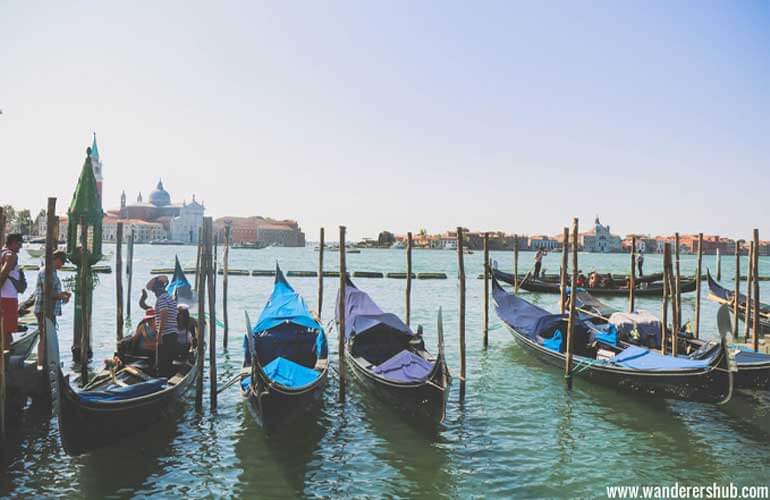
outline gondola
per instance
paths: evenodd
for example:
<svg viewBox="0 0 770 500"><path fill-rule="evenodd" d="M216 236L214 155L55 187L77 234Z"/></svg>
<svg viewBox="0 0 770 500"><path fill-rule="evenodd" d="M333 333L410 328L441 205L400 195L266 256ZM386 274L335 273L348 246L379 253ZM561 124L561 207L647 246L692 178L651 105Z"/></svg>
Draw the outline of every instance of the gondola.
<svg viewBox="0 0 770 500"><path fill-rule="evenodd" d="M734 303L734 291L726 289L713 279L708 270L707 273L707 279L710 292L709 299L716 302L730 306L731 313L733 311ZM760 303L760 316L759 320L760 326L760 332L762 336L770 334L770 305ZM746 295L740 293L739 298L739 321L745 321L746 305ZM752 298L752 304L754 303Z"/></svg>
<svg viewBox="0 0 770 500"><path fill-rule="evenodd" d="M637 276L634 281L639 284L657 282L663 280L663 273L654 273L641 276ZM510 285L514 285L514 274L501 271L496 269L496 276L499 281L506 283ZM544 282L551 283L559 283L560 279L560 274L548 274L542 273L539 279ZM612 274L612 280L624 283L627 276L619 274ZM519 274L519 283L528 275L523 275ZM606 274L600 274L602 276L606 276Z"/></svg>
<svg viewBox="0 0 770 500"><path fill-rule="evenodd" d="M592 322L613 324L620 329L618 342L622 344L631 344L638 345L645 342L641 339L645 336L639 323L633 321L633 326L637 331L637 335L626 335L621 325L625 323L630 326L634 318L600 301L585 291L579 291L576 295L576 305L580 308L580 312L586 314ZM734 376L734 387L739 389L760 390L770 389L770 355L762 353L757 353L738 347L730 346L734 354L737 372ZM683 330L678 336L678 351L685 358L702 357L709 348L715 341L696 339ZM648 347L657 348L660 344L660 324L655 317L657 323L652 329L657 331L654 337L648 336L652 341L648 343ZM731 328L728 322L727 331Z"/></svg>
<svg viewBox="0 0 770 500"><path fill-rule="evenodd" d="M106 369L99 373L81 389L78 376L71 380L69 375L64 375L58 366L58 385L60 434L65 451L73 456L114 443L121 438L126 438L172 415L180 400L196 380L199 360L194 349L190 349L169 363L159 374L155 367L154 357L126 356L125 364L117 370ZM137 328L141 328L152 318L144 318ZM58 360L58 340L56 340L56 357ZM49 365L52 355L49 350Z"/></svg>
<svg viewBox="0 0 770 500"><path fill-rule="evenodd" d="M188 307L194 305L196 302L192 287L187 279L177 256L175 256L175 266L172 278L167 287L167 292L177 300L177 303L187 305Z"/></svg>
<svg viewBox="0 0 770 500"><path fill-rule="evenodd" d="M318 320L308 309L302 298L289 284L277 265L273 291L253 329L246 314L247 332L244 339L244 369L241 375L241 394L258 423L268 429L282 428L320 408L328 371L328 351L326 335Z"/></svg>
<svg viewBox="0 0 770 500"><path fill-rule="evenodd" d="M39 335L37 324L28 324L26 329L12 334L12 341L5 358L5 371L6 391L5 408L6 422L11 426L15 426L21 422L22 413L28 398L38 392L39 375L36 368L37 358L35 349Z"/></svg>
<svg viewBox="0 0 770 500"><path fill-rule="evenodd" d="M436 424L444 422L450 377L443 350L443 329L440 313L438 327L439 345L438 354L435 358L426 350L419 329L417 334L394 314L384 313L366 293L356 287L348 278L345 293L345 364L365 390L398 409L404 414L420 423ZM336 317L339 325L339 309Z"/></svg>
<svg viewBox="0 0 770 500"><path fill-rule="evenodd" d="M623 391L656 398L676 399L709 403L725 403L732 397L733 374L724 335L719 344L710 349L703 359L684 359L662 355L656 351L638 346L618 347L599 342L592 325L587 325L582 321L576 321L573 342L574 353L572 373L593 383L619 389ZM492 284L496 313L512 334L515 340L525 351L549 365L563 369L565 365L565 342L563 333L567 327L567 314L553 314L503 289L493 277Z"/></svg>
<svg viewBox="0 0 770 500"><path fill-rule="evenodd" d="M519 282L519 288L532 292L557 294L560 293L560 286L558 282L547 282L529 277ZM654 283L643 283L636 289L635 294L638 297L661 297L663 292L663 282L656 282ZM599 287L591 288L590 292L597 296L626 296L630 293L628 287L624 286L604 288ZM680 282L680 289L681 293L693 292L696 287L696 281L692 279L687 279ZM493 276L500 281L505 281L499 270L493 268Z"/></svg>

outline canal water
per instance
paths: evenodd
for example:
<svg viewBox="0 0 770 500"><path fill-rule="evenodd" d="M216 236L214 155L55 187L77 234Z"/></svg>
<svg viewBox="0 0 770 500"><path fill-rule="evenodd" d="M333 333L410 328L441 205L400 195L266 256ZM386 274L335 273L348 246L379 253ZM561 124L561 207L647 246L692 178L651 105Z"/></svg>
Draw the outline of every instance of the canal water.
<svg viewBox="0 0 770 500"><path fill-rule="evenodd" d="M466 256L468 381L465 403L458 402L459 386L456 376L450 394L446 425L438 433L426 433L406 423L388 407L351 385L344 405L338 404L336 379L329 383L321 416L287 435L267 435L254 423L235 386L220 395L218 413L195 414L192 392L177 414L145 432L102 450L78 457L66 456L60 445L56 420L30 414L6 453L10 457L0 478L0 496L125 497L165 496L172 497L407 497L411 498L528 497L601 497L611 485L728 484L767 485L767 466L770 461L770 398L766 395L739 395L727 406L641 399L576 380L573 392L566 392L561 374L526 356L503 327L492 310L489 349L482 349L482 281L475 278L482 269L482 252ZM435 351L437 310L443 307L448 361L453 375L459 375L457 266L454 251L414 250L414 272L446 272L449 280L413 281L412 322L425 326L426 344ZM272 289L272 278L232 276L229 281L230 350L217 352L220 384L239 371L243 357L241 346L245 310L255 320ZM316 270L318 255L311 247L296 249L232 250L230 268L271 269L278 261L284 270ZM171 267L176 253L184 265L194 265L195 247L136 246L135 251L135 279L131 298L134 323L140 318L139 293L153 267ZM115 329L114 275L101 275L95 294L93 326L95 361L113 354ZM404 250L364 250L347 256L349 271L405 271ZM405 280L360 278L356 282L386 310L403 316ZM628 255L580 254L580 267L585 271L628 272ZM60 333L64 364L69 368L73 304L65 306ZM288 278L312 308L316 308L317 278ZM703 336L716 337L716 304L707 300L704 282ZM322 321L332 320L338 279L327 278ZM528 299L556 311L557 296L525 294ZM722 261L723 283L733 287L734 257ZM512 267L512 252L492 252L492 256L504 270ZM662 256L646 255L645 273L662 270ZM683 297L685 320L694 316L694 292ZM549 273L558 271L560 255L547 255L543 265ZM682 274L694 274L695 256L682 256ZM660 313L658 300L638 299L638 307ZM533 254L522 252L519 270L527 272ZM338 254L326 253L327 269L337 269ZM330 345L336 367L336 331L331 331ZM770 274L770 260L762 259L760 274ZM704 267L714 268L714 256L705 256ZM607 302L624 308L625 300L614 299Z"/></svg>

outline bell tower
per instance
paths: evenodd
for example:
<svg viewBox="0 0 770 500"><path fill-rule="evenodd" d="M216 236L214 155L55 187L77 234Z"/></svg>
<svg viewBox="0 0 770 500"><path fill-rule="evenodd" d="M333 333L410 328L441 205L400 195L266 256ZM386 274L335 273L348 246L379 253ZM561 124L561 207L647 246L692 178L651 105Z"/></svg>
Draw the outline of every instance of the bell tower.
<svg viewBox="0 0 770 500"><path fill-rule="evenodd" d="M94 175L96 182L97 193L100 205L102 201L102 184L103 180L102 171L102 164L100 160L95 131L94 131L92 143L89 154Z"/></svg>

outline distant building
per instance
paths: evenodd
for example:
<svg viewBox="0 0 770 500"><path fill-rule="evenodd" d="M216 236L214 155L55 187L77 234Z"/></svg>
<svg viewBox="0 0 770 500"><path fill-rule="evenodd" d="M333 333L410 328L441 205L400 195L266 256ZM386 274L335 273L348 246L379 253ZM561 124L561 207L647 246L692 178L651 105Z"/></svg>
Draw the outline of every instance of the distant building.
<svg viewBox="0 0 770 500"><path fill-rule="evenodd" d="M106 216L103 220L103 241L116 242L117 226L119 222L124 224L123 234L125 242L132 229L134 232L134 241L137 243L147 243L162 240L166 238L166 231L161 223L153 222L149 222L137 219L121 219L114 217Z"/></svg>
<svg viewBox="0 0 770 500"><path fill-rule="evenodd" d="M228 222L231 226L231 240L233 244L273 244L288 247L305 247L305 235L299 227L297 222L292 220L278 220L257 216L250 217L225 217L219 218L214 221L215 232L220 239L224 240L224 228Z"/></svg>
<svg viewBox="0 0 770 500"><path fill-rule="evenodd" d="M531 250L536 250L540 249L551 250L559 248L561 246L559 241L555 239L545 235L533 235L528 238L528 248Z"/></svg>
<svg viewBox="0 0 770 500"><path fill-rule="evenodd" d="M605 226L601 224L598 215L595 220L594 228L587 232L579 234L579 242L584 252L604 253L621 252L621 237L611 234L609 225Z"/></svg>
<svg viewBox="0 0 770 500"><path fill-rule="evenodd" d="M96 181L97 194L101 205L102 199L102 186L103 180L102 163L100 159L95 133L94 131L93 136L92 146L90 147L88 152L90 157L93 171Z"/></svg>

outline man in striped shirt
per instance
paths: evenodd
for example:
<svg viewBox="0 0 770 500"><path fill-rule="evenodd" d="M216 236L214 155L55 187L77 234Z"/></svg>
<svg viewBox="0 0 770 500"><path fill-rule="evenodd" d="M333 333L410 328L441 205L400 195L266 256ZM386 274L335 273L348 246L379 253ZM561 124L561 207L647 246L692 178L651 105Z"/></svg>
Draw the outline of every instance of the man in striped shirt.
<svg viewBox="0 0 770 500"><path fill-rule="evenodd" d="M148 282L146 288L151 291L156 295L155 312L155 332L162 345L164 335L178 333L177 317L178 313L176 300L167 293L166 288L168 281L165 276L160 276L152 279Z"/></svg>

